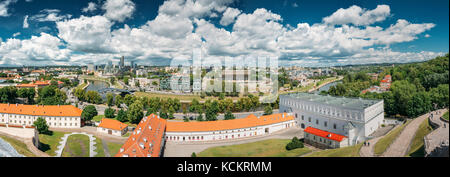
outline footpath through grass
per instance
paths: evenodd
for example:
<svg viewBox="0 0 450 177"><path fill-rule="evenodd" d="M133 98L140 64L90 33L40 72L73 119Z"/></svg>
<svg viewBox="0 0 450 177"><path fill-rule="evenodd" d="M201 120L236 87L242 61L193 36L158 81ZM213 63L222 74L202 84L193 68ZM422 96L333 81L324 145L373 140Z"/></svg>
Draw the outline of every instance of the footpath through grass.
<svg viewBox="0 0 450 177"><path fill-rule="evenodd" d="M409 152L407 153L409 157L423 157L425 156L424 139L425 136L433 131L432 127L430 126L429 121L428 119L425 119L420 125L411 143Z"/></svg>
<svg viewBox="0 0 450 177"><path fill-rule="evenodd" d="M89 157L89 137L86 135L79 134L75 134L68 137L66 144L62 153L62 157Z"/></svg>
<svg viewBox="0 0 450 177"><path fill-rule="evenodd" d="M296 149L289 151L285 149L286 145L292 140L288 139L271 139L251 143L241 144L237 145L223 146L209 148L197 154L198 157L297 157L308 153L313 151L306 147Z"/></svg>
<svg viewBox="0 0 450 177"><path fill-rule="evenodd" d="M315 152L308 155L305 157L360 157L359 152L363 144L364 143L362 143L352 146L334 149L329 149Z"/></svg>
<svg viewBox="0 0 450 177"><path fill-rule="evenodd" d="M61 132L53 131L49 134L51 135L43 134L39 134L39 143L40 141L39 150L40 150L46 153L51 156L55 156L56 155L55 151L57 150L57 146L59 146L59 143L64 135L68 133L64 132Z"/></svg>
<svg viewBox="0 0 450 177"><path fill-rule="evenodd" d="M374 148L374 152L376 155L380 155L386 151L387 149L395 140L401 133L406 126L412 121L410 120L407 121L407 122L399 127L398 127L390 132L384 137L379 140L378 141L375 145Z"/></svg>
<svg viewBox="0 0 450 177"><path fill-rule="evenodd" d="M6 136L0 135L0 139L2 139L11 145L18 153L23 155L27 157L36 157L36 155L31 152L26 145L26 144L19 140L14 139Z"/></svg>
<svg viewBox="0 0 450 177"><path fill-rule="evenodd" d="M105 153L103 147L102 140L100 138L96 137L94 138L96 138L95 142L96 142L95 146L96 148L95 152L96 152L98 153L94 156L96 157L105 157Z"/></svg>

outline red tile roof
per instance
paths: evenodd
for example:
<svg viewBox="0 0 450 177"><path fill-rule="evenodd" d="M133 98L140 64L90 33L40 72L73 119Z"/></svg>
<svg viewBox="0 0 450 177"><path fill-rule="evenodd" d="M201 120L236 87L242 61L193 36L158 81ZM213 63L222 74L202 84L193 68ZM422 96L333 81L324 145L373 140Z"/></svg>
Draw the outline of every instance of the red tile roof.
<svg viewBox="0 0 450 177"><path fill-rule="evenodd" d="M287 121L294 120L294 117L289 115L286 113L279 113L281 114L276 114L257 117L253 114L243 119L223 120L214 121L192 122L167 122L167 132L199 132L216 131L237 129L254 127L273 124Z"/></svg>
<svg viewBox="0 0 450 177"><path fill-rule="evenodd" d="M46 106L40 105L34 105L12 104L0 104L0 113L16 114L23 115L44 116L54 116L75 117L80 117L82 112L83 111L79 109L74 106L70 105L64 105L56 106L58 105L53 106L47 105Z"/></svg>
<svg viewBox="0 0 450 177"><path fill-rule="evenodd" d="M345 136L333 133L318 129L311 127L307 127L304 131L304 132L312 134L318 136L328 139L340 142L345 138L348 138Z"/></svg>
<svg viewBox="0 0 450 177"><path fill-rule="evenodd" d="M162 145L167 121L158 117L158 116L153 114L149 116L144 118L143 118L131 135L115 156L116 157L125 157L123 156L132 157L158 157L160 153L161 147Z"/></svg>
<svg viewBox="0 0 450 177"><path fill-rule="evenodd" d="M100 123L99 126L99 127L115 130L121 131L126 128L128 127L128 125L116 120L105 118L103 118Z"/></svg>

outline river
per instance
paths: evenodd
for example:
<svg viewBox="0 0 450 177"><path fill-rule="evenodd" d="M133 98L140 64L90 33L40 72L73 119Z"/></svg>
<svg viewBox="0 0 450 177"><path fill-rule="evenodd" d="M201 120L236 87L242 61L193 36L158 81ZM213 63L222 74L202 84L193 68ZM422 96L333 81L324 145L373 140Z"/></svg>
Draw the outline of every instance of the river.
<svg viewBox="0 0 450 177"><path fill-rule="evenodd" d="M337 82L332 82L327 84L322 87L321 87L317 90L314 92L312 93L317 93L317 94L321 92L322 91L328 91L332 85L333 86L334 86L340 83L342 83L342 81L335 81Z"/></svg>

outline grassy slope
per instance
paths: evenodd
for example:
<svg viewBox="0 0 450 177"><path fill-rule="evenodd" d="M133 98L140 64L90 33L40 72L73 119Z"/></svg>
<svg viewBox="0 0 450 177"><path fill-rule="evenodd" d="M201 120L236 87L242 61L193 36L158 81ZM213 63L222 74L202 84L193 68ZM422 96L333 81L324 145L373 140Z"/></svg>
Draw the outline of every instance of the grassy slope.
<svg viewBox="0 0 450 177"><path fill-rule="evenodd" d="M284 147L292 140L286 139L270 139L266 140L256 142L243 144L227 146L222 146L209 148L197 154L199 158L200 157L297 157L312 151L308 148L301 148L288 151Z"/></svg>
<svg viewBox="0 0 450 177"><path fill-rule="evenodd" d="M40 134L39 137L40 144L39 147L40 150L50 155L50 156L54 156L56 155L55 151L57 150L57 145L58 147L59 143L64 135L65 134L67 133L63 132L59 132L53 131L52 135L48 135Z"/></svg>
<svg viewBox="0 0 450 177"><path fill-rule="evenodd" d="M36 157L36 155L35 155L27 148L26 144L18 140L8 137L0 135L0 138L9 143L18 153L23 155L27 157Z"/></svg>
<svg viewBox="0 0 450 177"><path fill-rule="evenodd" d="M76 135L72 135L68 137L66 145L62 153L62 157L89 157L89 137L85 135L77 134Z"/></svg>
<svg viewBox="0 0 450 177"><path fill-rule="evenodd" d="M449 120L449 112L447 111L443 116L444 119Z"/></svg>
<svg viewBox="0 0 450 177"><path fill-rule="evenodd" d="M394 141L400 134L403 130L411 121L412 120L408 120L406 123L388 133L385 137L381 138L375 145L374 148L374 152L376 155L380 155L386 151L387 149Z"/></svg>
<svg viewBox="0 0 450 177"><path fill-rule="evenodd" d="M425 156L424 145L424 137L431 132L432 132L433 129L432 128L429 124L429 120L427 119L425 119L420 125L411 143L409 152L407 153L408 155L406 156L415 157L423 157Z"/></svg>
<svg viewBox="0 0 450 177"><path fill-rule="evenodd" d="M342 148L335 149L331 149L315 152L305 157L359 157L359 152L363 144L364 143L361 143L356 145Z"/></svg>

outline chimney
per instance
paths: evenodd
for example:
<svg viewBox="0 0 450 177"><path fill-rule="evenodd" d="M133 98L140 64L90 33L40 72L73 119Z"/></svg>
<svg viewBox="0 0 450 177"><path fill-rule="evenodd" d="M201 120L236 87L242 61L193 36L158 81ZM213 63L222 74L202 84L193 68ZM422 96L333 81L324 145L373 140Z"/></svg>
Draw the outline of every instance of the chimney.
<svg viewBox="0 0 450 177"><path fill-rule="evenodd" d="M124 148L120 148L120 152L123 152L124 150Z"/></svg>
<svg viewBox="0 0 450 177"><path fill-rule="evenodd" d="M16 108L18 105L18 103L16 103Z"/></svg>
<svg viewBox="0 0 450 177"><path fill-rule="evenodd" d="M144 145L145 144L141 142L139 145L142 149L145 149Z"/></svg>

